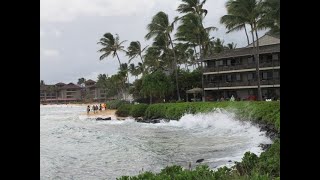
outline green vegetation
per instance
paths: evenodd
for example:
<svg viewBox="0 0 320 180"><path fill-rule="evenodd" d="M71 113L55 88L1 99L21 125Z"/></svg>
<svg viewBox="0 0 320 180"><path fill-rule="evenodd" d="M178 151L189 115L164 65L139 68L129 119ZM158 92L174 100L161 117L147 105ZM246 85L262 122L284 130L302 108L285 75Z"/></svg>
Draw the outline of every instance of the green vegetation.
<svg viewBox="0 0 320 180"><path fill-rule="evenodd" d="M148 108L148 105L146 104L136 104L138 105L134 105L131 107L130 116L135 117L143 117L147 108Z"/></svg>
<svg viewBox="0 0 320 180"><path fill-rule="evenodd" d="M119 100L112 100L114 101L109 101L105 104L107 104L107 108L110 109L117 109L122 105L126 103L125 101Z"/></svg>
<svg viewBox="0 0 320 180"><path fill-rule="evenodd" d="M133 106L134 105L128 104L123 104L117 109L116 114L116 115L122 117L126 117L132 114L130 114L130 113Z"/></svg>
<svg viewBox="0 0 320 180"><path fill-rule="evenodd" d="M215 171L212 170L206 165L197 166L194 170L190 170L184 169L180 166L173 165L162 169L160 173L144 172L136 176L128 177L130 176L122 176L116 180L161 180L165 179L184 180L261 180L280 179L280 140L277 140L268 150L264 152L258 157L254 153L246 152L241 162L237 162L234 166L230 168L224 167L219 168Z"/></svg>
<svg viewBox="0 0 320 180"><path fill-rule="evenodd" d="M181 0L181 2L177 7L178 17L169 17L167 13L162 11L157 12L151 19L147 27L147 33L144 38L151 41L150 46L144 46L137 40L131 41L125 49L126 40L120 41L119 34L104 33L98 42L101 47L97 52L101 53L100 61L110 56L117 59L119 64L118 73L108 78L99 78L103 81L110 81L114 84L106 83L98 83L108 92L107 97L110 98L117 94L120 100L124 94L130 90L143 101L146 95L148 99L163 99L163 93L159 93L148 91L148 93L140 93L139 89L151 89L146 82L142 85L141 81L147 76L157 71L163 71L166 75L170 76L171 88L166 94L165 99L169 101L174 99L179 101L185 97L183 93L188 89L185 88L202 87L201 75L203 65L199 60L215 54L220 53L228 49L233 49L237 46L234 42L229 42L224 45L224 40L218 37L213 37L217 28L204 23L209 10L204 8L206 0ZM257 66L256 71L259 72L259 53L258 31L264 29L268 29L271 34L280 35L280 0L228 0L225 5L227 12L220 20L221 24L225 25L227 33L244 30L248 45L255 41L252 54L256 60ZM199 84L189 87L184 85L180 72L184 71L189 73L196 70L201 73L196 73L198 81L192 81ZM261 100L261 89L259 84L260 74L257 73L258 91L258 99ZM128 58L127 62L119 59L119 53L123 53ZM129 73L136 78L136 82L132 82L133 86L129 83ZM136 91L131 90L136 84L140 85ZM156 91L164 91L167 89L163 87ZM132 61L137 59L139 61ZM249 35L251 39L250 43Z"/></svg>

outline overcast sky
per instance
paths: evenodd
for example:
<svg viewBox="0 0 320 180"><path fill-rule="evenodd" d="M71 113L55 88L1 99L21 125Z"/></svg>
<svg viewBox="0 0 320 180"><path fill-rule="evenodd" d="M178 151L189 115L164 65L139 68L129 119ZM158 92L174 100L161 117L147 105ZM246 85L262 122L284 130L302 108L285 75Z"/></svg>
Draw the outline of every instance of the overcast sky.
<svg viewBox="0 0 320 180"><path fill-rule="evenodd" d="M162 10L169 15L170 20L179 15L175 10L182 0L40 0L40 79L45 81L46 84L61 82L67 83L72 82L76 83L79 78L83 77L87 79L91 79L96 80L98 75L103 73L111 75L116 73L119 65L117 60L111 57L99 61L100 54L97 51L100 47L97 43L104 33L109 32L113 34L119 34L121 40L127 40L124 47L127 47L131 41L135 41L139 40L143 46L150 44L152 41L145 41L144 37L147 32L146 27L151 20L153 15ZM238 48L246 45L246 37L244 31L230 33L226 34L226 29L219 23L220 17L226 14L225 5L226 0L207 0L204 8L209 11L205 20L205 26L214 26L220 29L212 34L215 38L220 38L224 40L225 44L232 42L236 43ZM127 62L128 59L123 53L119 55L122 63ZM264 31L259 34L264 34Z"/></svg>

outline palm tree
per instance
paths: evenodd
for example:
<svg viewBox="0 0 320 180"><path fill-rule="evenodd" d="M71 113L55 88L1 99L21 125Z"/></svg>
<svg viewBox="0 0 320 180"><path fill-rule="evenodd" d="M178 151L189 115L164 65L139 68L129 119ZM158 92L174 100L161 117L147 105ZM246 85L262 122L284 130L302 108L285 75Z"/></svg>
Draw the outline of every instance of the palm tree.
<svg viewBox="0 0 320 180"><path fill-rule="evenodd" d="M213 42L214 46L213 49L214 53L219 53L223 51L224 49L224 41L223 41L218 38Z"/></svg>
<svg viewBox="0 0 320 180"><path fill-rule="evenodd" d="M126 52L124 49L123 43L127 41L126 40L120 42L118 34L117 33L115 39L114 36L110 33L105 33L98 43L99 45L100 43L103 47L98 52L104 53L100 56L100 60L102 60L112 54L113 59L116 56L118 60L119 64L120 67L121 65L121 63L118 54L118 52Z"/></svg>
<svg viewBox="0 0 320 180"><path fill-rule="evenodd" d="M243 23L248 24L251 28L251 32L253 48L253 55L256 62L256 72L257 76L258 92L258 100L262 100L262 97L260 83L259 61L259 49L258 32L257 34L258 29L258 25L261 17L262 12L261 11L261 4L255 0L229 0L226 4L227 11L228 15L233 15L234 17L239 19ZM254 40L256 37L256 41Z"/></svg>
<svg viewBox="0 0 320 180"><path fill-rule="evenodd" d="M143 65L140 61L136 67L136 65L132 63L129 65L129 70L127 71L129 71L131 75L135 76L137 80L137 78L142 72L143 74Z"/></svg>
<svg viewBox="0 0 320 180"><path fill-rule="evenodd" d="M250 43L249 38L246 27L246 23L245 19L242 18L231 14L227 14L222 17L221 16L220 23L225 25L228 30L226 33L228 34L228 33L236 31L240 31L240 30L244 29L247 40L248 46Z"/></svg>
<svg viewBox="0 0 320 180"><path fill-rule="evenodd" d="M235 44L232 42L233 43L228 43L225 47L225 49L230 49L228 50L236 49L237 44Z"/></svg>
<svg viewBox="0 0 320 180"><path fill-rule="evenodd" d="M170 44L173 51L174 63L175 76L176 80L176 84L178 100L181 100L179 90L178 80L177 67L177 61L175 51L173 50L174 48L173 42L171 36L172 35L170 35L174 28L174 24L178 19L176 16L175 20L171 23L170 24L169 19L167 14L161 11L154 16L153 17L151 23L147 25L148 32L146 36L144 37L148 40L152 38L164 38L166 47L168 50L169 48Z"/></svg>
<svg viewBox="0 0 320 180"><path fill-rule="evenodd" d="M139 66L142 68L142 72L144 75L144 69L143 64L144 66L144 61L142 55L142 54L146 49L149 46L145 46L142 50L141 45L139 41L132 41L127 49L128 49L127 52L127 56L130 58L128 62L130 64L132 59L136 58L138 56L140 57L142 64L142 66Z"/></svg>
<svg viewBox="0 0 320 180"><path fill-rule="evenodd" d="M259 28L263 29L270 28L270 33L279 35L280 33L280 0L263 0L261 3L261 10L262 14L260 22L258 25Z"/></svg>
<svg viewBox="0 0 320 180"><path fill-rule="evenodd" d="M203 9L203 5L205 4L206 0L203 0L201 3L200 0L182 0L183 3L178 6L177 11L180 13L193 13L202 16L207 16L205 15L209 12L205 9Z"/></svg>
<svg viewBox="0 0 320 180"><path fill-rule="evenodd" d="M85 78L79 78L77 84L79 85L83 85L85 82L86 81Z"/></svg>

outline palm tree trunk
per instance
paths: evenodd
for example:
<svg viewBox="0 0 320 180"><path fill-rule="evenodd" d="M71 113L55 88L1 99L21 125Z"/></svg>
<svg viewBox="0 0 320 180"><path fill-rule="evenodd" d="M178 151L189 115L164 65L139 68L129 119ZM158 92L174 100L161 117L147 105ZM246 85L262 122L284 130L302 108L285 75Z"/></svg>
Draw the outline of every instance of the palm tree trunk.
<svg viewBox="0 0 320 180"><path fill-rule="evenodd" d="M176 82L177 94L179 102L181 100L179 90L178 81L177 66L176 54L175 53L172 40L170 34L168 34L169 36L169 38L173 52L174 58L175 69L174 67L175 71L175 76Z"/></svg>
<svg viewBox="0 0 320 180"><path fill-rule="evenodd" d="M119 57L117 53L115 53L117 57L119 64L119 68L121 65L121 63Z"/></svg>
<svg viewBox="0 0 320 180"><path fill-rule="evenodd" d="M258 91L258 100L261 101L262 99L261 93L260 80L259 64L259 55L258 57L256 46L254 40L255 39L254 36L254 28L252 24L250 25L251 27L251 32L253 43L252 42L253 46L253 50L254 58L256 62L256 73L257 77Z"/></svg>
<svg viewBox="0 0 320 180"><path fill-rule="evenodd" d="M144 68L144 64L145 65L142 57L140 53L139 55L142 63L142 69L143 67L142 71L142 75L144 75L144 70L145 72Z"/></svg>
<svg viewBox="0 0 320 180"><path fill-rule="evenodd" d="M121 68L121 64L120 59L116 51L115 55L116 54L119 64L120 69ZM123 94L124 96L125 101L127 98L126 97L125 90L122 92L124 92ZM125 81L123 81L124 88L126 88L125 85ZM129 83L129 78L128 81ZM127 76L128 76L128 75L127 74Z"/></svg>
<svg viewBox="0 0 320 180"><path fill-rule="evenodd" d="M248 46L250 43L248 35L245 24L244 23L244 28L247 39Z"/></svg>
<svg viewBox="0 0 320 180"><path fill-rule="evenodd" d="M259 66L260 68L259 61L259 43L257 29L256 23L254 23L254 27L256 36L256 40L257 44L256 49L256 53L257 59L256 64L258 71L257 77L258 83L258 97L260 101L262 100L262 96L260 84L260 79Z"/></svg>

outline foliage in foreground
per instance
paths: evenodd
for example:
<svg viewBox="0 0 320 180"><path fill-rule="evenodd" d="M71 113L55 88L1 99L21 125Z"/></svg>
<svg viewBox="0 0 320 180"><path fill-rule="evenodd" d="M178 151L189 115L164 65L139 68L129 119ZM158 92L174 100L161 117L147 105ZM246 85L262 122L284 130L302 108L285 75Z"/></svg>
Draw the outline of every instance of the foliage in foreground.
<svg viewBox="0 0 320 180"><path fill-rule="evenodd" d="M197 166L195 170L190 170L184 169L180 166L175 165L167 167L163 169L158 173L144 172L136 176L122 176L116 180L159 180L167 179L182 180L261 180L280 179L280 140L276 140L274 144L267 151L262 153L260 157L250 152L246 152L241 162L237 162L232 168L222 167L215 171L212 170L206 165Z"/></svg>

